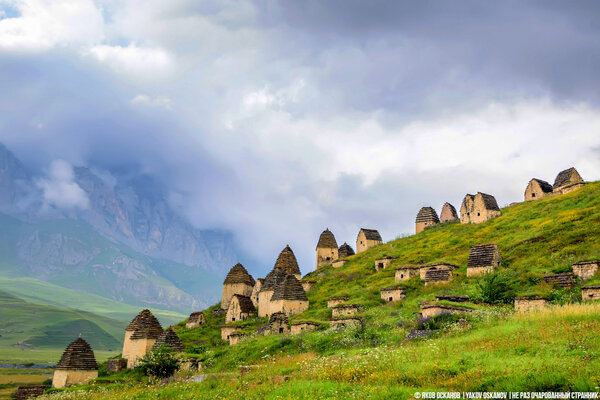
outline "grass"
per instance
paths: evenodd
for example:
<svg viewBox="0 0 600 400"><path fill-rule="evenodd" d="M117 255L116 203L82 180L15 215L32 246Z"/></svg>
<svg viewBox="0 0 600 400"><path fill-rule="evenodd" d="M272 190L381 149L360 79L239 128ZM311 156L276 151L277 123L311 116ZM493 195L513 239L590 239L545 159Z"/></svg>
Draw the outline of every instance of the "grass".
<svg viewBox="0 0 600 400"><path fill-rule="evenodd" d="M14 392L19 385L30 385L43 384L43 382L52 377L53 370L47 369L37 369L33 370L11 369L0 368L0 399L11 399L10 395Z"/></svg>

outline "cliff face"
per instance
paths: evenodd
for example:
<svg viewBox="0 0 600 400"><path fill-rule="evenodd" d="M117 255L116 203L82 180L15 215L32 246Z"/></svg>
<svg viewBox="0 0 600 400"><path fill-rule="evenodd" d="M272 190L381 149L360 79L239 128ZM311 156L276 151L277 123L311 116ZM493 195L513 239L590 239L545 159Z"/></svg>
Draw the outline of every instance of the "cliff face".
<svg viewBox="0 0 600 400"><path fill-rule="evenodd" d="M43 195L38 183L40 178L28 172L25 166L5 147L0 144L0 212L5 214L0 225L0 235L5 239L0 256L0 272L21 274L53 282L66 287L80 289L132 304L151 305L186 311L214 301L218 298L220 281L226 270L238 260L231 235L228 231L201 230L194 227L172 209L167 201L168 191L150 176L135 174L106 176L84 167L74 167L72 181L81 188L89 200L89 207L64 210L45 207Z"/></svg>

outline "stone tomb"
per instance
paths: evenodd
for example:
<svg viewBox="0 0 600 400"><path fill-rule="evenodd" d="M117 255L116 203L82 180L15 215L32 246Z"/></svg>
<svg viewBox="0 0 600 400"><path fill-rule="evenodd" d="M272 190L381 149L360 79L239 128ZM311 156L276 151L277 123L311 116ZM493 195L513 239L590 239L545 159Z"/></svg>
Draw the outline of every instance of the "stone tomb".
<svg viewBox="0 0 600 400"><path fill-rule="evenodd" d="M114 373L117 373L127 368L127 360L123 358L119 358L117 359L111 359L107 361L107 370Z"/></svg>
<svg viewBox="0 0 600 400"><path fill-rule="evenodd" d="M551 285L557 285L563 288L571 288L576 285L576 281L574 273L568 272L570 273L564 273L548 275L544 277L544 281Z"/></svg>
<svg viewBox="0 0 600 400"><path fill-rule="evenodd" d="M515 310L521 312L528 312L542 309L546 307L549 301L545 298L536 296L534 297L516 297L514 303Z"/></svg>
<svg viewBox="0 0 600 400"><path fill-rule="evenodd" d="M139 359L144 357L151 349L158 338L163 332L161 325L154 315L146 308L136 316L125 330L125 335L122 353L122 357L128 360L127 368L134 368L137 364Z"/></svg>
<svg viewBox="0 0 600 400"><path fill-rule="evenodd" d="M357 317L341 317L343 318L330 319L330 329L344 329L348 327L357 328L362 327L363 322L361 318Z"/></svg>
<svg viewBox="0 0 600 400"><path fill-rule="evenodd" d="M221 328L221 336L222 340L228 341L229 339L230 334L236 331L239 327L236 325L222 325Z"/></svg>
<svg viewBox="0 0 600 400"><path fill-rule="evenodd" d="M177 353L181 353L185 351L182 343L178 336L170 326L169 328L162 333L159 337L154 344L152 348L153 351L158 349L161 347L166 347Z"/></svg>
<svg viewBox="0 0 600 400"><path fill-rule="evenodd" d="M17 388L17 390L12 398L15 400L23 400L32 399L37 397L43 395L46 389L46 385L22 385Z"/></svg>
<svg viewBox="0 0 600 400"><path fill-rule="evenodd" d="M242 332L232 332L229 336L229 344L231 345L235 345L239 343L243 337L247 336L247 334Z"/></svg>
<svg viewBox="0 0 600 400"><path fill-rule="evenodd" d="M371 229L361 228L357 237L356 244L356 252L357 254L367 250L382 243L382 238L377 230Z"/></svg>
<svg viewBox="0 0 600 400"><path fill-rule="evenodd" d="M582 300L585 301L593 301L600 300L600 286L585 286L581 288L582 292Z"/></svg>
<svg viewBox="0 0 600 400"><path fill-rule="evenodd" d="M311 290L317 282L312 280L310 281L301 281L302 286L305 292L307 292Z"/></svg>
<svg viewBox="0 0 600 400"><path fill-rule="evenodd" d="M473 310L461 307L439 304L423 304L421 307L421 314L423 318L428 318L433 317L444 314L465 314L473 312Z"/></svg>
<svg viewBox="0 0 600 400"><path fill-rule="evenodd" d="M450 282L453 279L452 270L458 268L458 266L452 264L444 263L440 263L436 264L433 264L421 267L420 270L420 274L421 280L425 281L426 286L433 284Z"/></svg>
<svg viewBox="0 0 600 400"><path fill-rule="evenodd" d="M499 216L502 214L494 196L479 192L475 195L467 194L465 197L461 206L460 215L460 223L471 223L478 224Z"/></svg>
<svg viewBox="0 0 600 400"><path fill-rule="evenodd" d="M270 316L268 324L258 332L266 336L266 335L270 335L281 334L286 335L290 333L290 330L288 316L284 313L278 312L274 313Z"/></svg>
<svg viewBox="0 0 600 400"><path fill-rule="evenodd" d="M416 266L400 266L402 267L397 267L395 270L395 282L401 282L406 281L410 279L415 276L420 276L420 267Z"/></svg>
<svg viewBox="0 0 600 400"><path fill-rule="evenodd" d="M57 388L64 388L76 384L86 383L98 377L98 366L93 351L88 343L80 337L71 343L70 343L62 355L60 360L56 366L52 382L52 387Z"/></svg>
<svg viewBox="0 0 600 400"><path fill-rule="evenodd" d="M432 207L423 207L419 211L415 221L415 233L417 234L430 227L435 225L439 223L440 221L436 212Z"/></svg>
<svg viewBox="0 0 600 400"><path fill-rule="evenodd" d="M499 267L502 259L497 244L482 244L471 247L467 267L467 277L476 276L492 272Z"/></svg>
<svg viewBox="0 0 600 400"><path fill-rule="evenodd" d="M339 259L345 258L350 256L355 255L355 253L351 246L345 242L339 247L338 251L338 255Z"/></svg>
<svg viewBox="0 0 600 400"><path fill-rule="evenodd" d="M375 260L375 271L378 272L388 267L392 262L398 258L399 257L383 257L383 258Z"/></svg>
<svg viewBox="0 0 600 400"><path fill-rule="evenodd" d="M528 184L525 191L524 196L525 201L537 200L547 196L552 195L553 191L553 186L547 182L543 180L534 178Z"/></svg>
<svg viewBox="0 0 600 400"><path fill-rule="evenodd" d="M560 172L557 176L554 183L553 188L554 193L564 194L579 188L585 185L584 181L575 168L572 167Z"/></svg>
<svg viewBox="0 0 600 400"><path fill-rule="evenodd" d="M317 270L325 265L328 265L339 258L338 253L338 247L334 235L328 228L322 232L319 238L316 248L316 261L315 270Z"/></svg>
<svg viewBox="0 0 600 400"><path fill-rule="evenodd" d="M224 281L221 304L221 309L226 311L229 307L229 304L233 295L237 294L250 297L252 295L256 281L254 279L243 266L241 263L238 263L232 267L228 273Z"/></svg>
<svg viewBox="0 0 600 400"><path fill-rule="evenodd" d="M440 216L440 222L442 223L458 221L458 216L455 207L451 204L447 202L443 205L442 210Z"/></svg>
<svg viewBox="0 0 600 400"><path fill-rule="evenodd" d="M338 259L332 262L332 267L335 268L339 268L346 264L349 261L345 259Z"/></svg>
<svg viewBox="0 0 600 400"><path fill-rule="evenodd" d="M226 315L225 322L228 323L237 321L241 321L245 320L252 315L255 315L256 311L253 303L250 297L235 294L232 298L228 309Z"/></svg>
<svg viewBox="0 0 600 400"><path fill-rule="evenodd" d="M332 308L332 318L355 315L360 313L362 310L360 306L356 304L349 304L347 305L338 305Z"/></svg>
<svg viewBox="0 0 600 400"><path fill-rule="evenodd" d="M330 308L334 307L345 302L349 300L349 297L333 297L327 299L327 307Z"/></svg>
<svg viewBox="0 0 600 400"><path fill-rule="evenodd" d="M200 326L204 324L205 322L205 318L204 314L200 311L196 311L191 313L186 324L186 328L188 329L192 329Z"/></svg>
<svg viewBox="0 0 600 400"><path fill-rule="evenodd" d="M407 297L404 293L405 288L400 286L391 286L393 287L388 287L380 289L380 294L381 298L387 302L393 302L402 300Z"/></svg>
<svg viewBox="0 0 600 400"><path fill-rule="evenodd" d="M269 313L282 312L288 315L297 314L304 312L309 308L309 302L301 283L296 278L294 275L287 275L283 281L275 289L269 303Z"/></svg>
<svg viewBox="0 0 600 400"><path fill-rule="evenodd" d="M600 260L595 260L593 261L588 261L580 262L573 264L572 268L572 272L577 276L583 281L587 280L593 277L597 272L600 265Z"/></svg>
<svg viewBox="0 0 600 400"><path fill-rule="evenodd" d="M292 335L296 335L300 334L304 332L308 332L317 330L320 326L320 324L314 322L308 321L300 321L302 322L297 322L292 324L291 327L291 333Z"/></svg>

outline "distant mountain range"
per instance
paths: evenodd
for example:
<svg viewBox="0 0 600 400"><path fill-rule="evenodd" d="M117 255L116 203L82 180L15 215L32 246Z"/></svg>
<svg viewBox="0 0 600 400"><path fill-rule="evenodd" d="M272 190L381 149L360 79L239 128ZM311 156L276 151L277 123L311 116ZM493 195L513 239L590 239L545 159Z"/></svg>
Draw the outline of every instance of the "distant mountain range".
<svg viewBox="0 0 600 400"><path fill-rule="evenodd" d="M168 192L158 181L147 175L128 172L127 174L105 173L82 167L70 168L60 182L52 182L53 178L34 174L4 146L0 144L0 276L25 276L40 279L68 289L76 289L132 305L154 307L186 313L204 307L218 299L222 277L238 258L231 233L226 231L196 229L172 209L167 200ZM64 207L48 202L48 195L55 184L84 197L85 207Z"/></svg>

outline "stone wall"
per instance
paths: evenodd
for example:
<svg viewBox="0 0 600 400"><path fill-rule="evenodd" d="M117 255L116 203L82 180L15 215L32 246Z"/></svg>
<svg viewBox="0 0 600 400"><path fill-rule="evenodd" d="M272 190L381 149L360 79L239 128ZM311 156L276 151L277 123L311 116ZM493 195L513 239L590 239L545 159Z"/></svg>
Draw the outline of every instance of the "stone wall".
<svg viewBox="0 0 600 400"><path fill-rule="evenodd" d="M578 182L580 183L576 183L564 186L554 190L557 192L561 194L565 194L578 189L584 186L586 184L583 182Z"/></svg>
<svg viewBox="0 0 600 400"><path fill-rule="evenodd" d="M332 317L335 318L339 317L355 315L361 312L361 308L357 305L339 305L332 308Z"/></svg>
<svg viewBox="0 0 600 400"><path fill-rule="evenodd" d="M342 318L334 319L330 320L330 328L333 329L341 329L349 327L360 328L362 325L362 321L360 318L352 317L345 317L347 318Z"/></svg>
<svg viewBox="0 0 600 400"><path fill-rule="evenodd" d="M543 298L515 298L514 306L516 311L523 312L528 312L538 310L546 307L548 303L548 300Z"/></svg>
<svg viewBox="0 0 600 400"><path fill-rule="evenodd" d="M415 276L419 276L420 274L420 269L417 267L397 267L395 270L395 282L400 282L408 280Z"/></svg>
<svg viewBox="0 0 600 400"><path fill-rule="evenodd" d="M234 332L229 335L229 344L231 345L235 345L239 343L244 336L247 336L243 333L239 332Z"/></svg>
<svg viewBox="0 0 600 400"><path fill-rule="evenodd" d="M221 310L227 310L230 302L233 295L237 294L249 297L251 298L254 287L250 285L243 283L237 283L233 284L229 284L223 285L223 291L221 303Z"/></svg>
<svg viewBox="0 0 600 400"><path fill-rule="evenodd" d="M381 289L380 295L382 299L386 301L387 302L393 302L401 300L407 297L404 293L404 290L401 288L383 288L385 289Z"/></svg>
<svg viewBox="0 0 600 400"><path fill-rule="evenodd" d="M276 300L270 301L269 308L269 315L278 312L282 312L289 316L289 315L301 313L305 311L309 308L309 302L306 300Z"/></svg>
<svg viewBox="0 0 600 400"><path fill-rule="evenodd" d="M429 221L425 222L416 222L415 225L415 230L416 234L417 234L423 231L427 228L428 228L437 224L437 222L433 221Z"/></svg>
<svg viewBox="0 0 600 400"><path fill-rule="evenodd" d="M572 269L573 273L577 276L583 281L587 280L593 277L597 273L600 263L600 261L594 261L584 262L573 264Z"/></svg>
<svg viewBox="0 0 600 400"><path fill-rule="evenodd" d="M327 301L327 307L330 308L334 307L345 302L349 300L349 298L347 297L337 297L333 298L329 298Z"/></svg>
<svg viewBox="0 0 600 400"><path fill-rule="evenodd" d="M485 274L494 272L494 266L479 266L477 267L467 267L467 272L466 277L479 276Z"/></svg>
<svg viewBox="0 0 600 400"><path fill-rule="evenodd" d="M255 307L258 307L259 301L259 295L264 279L260 278L258 279L257 279L254 286L250 297Z"/></svg>
<svg viewBox="0 0 600 400"><path fill-rule="evenodd" d="M122 370L127 368L127 359L123 358L118 358L120 359L111 359L107 361L107 367L106 367L108 371L115 373L122 371Z"/></svg>
<svg viewBox="0 0 600 400"><path fill-rule="evenodd" d="M221 327L221 338L226 341L230 340L229 339L229 335L234 332L238 329L238 326L232 325L225 325Z"/></svg>
<svg viewBox="0 0 600 400"><path fill-rule="evenodd" d="M338 259L338 247L334 248L317 248L316 253L316 270L326 265L332 264L333 261Z"/></svg>
<svg viewBox="0 0 600 400"><path fill-rule="evenodd" d="M90 381L98 377L98 370L68 370L56 369L54 373L52 384L52 388L63 388L68 387L75 384L85 383Z"/></svg>
<svg viewBox="0 0 600 400"><path fill-rule="evenodd" d="M251 314L242 312L239 303L235 301L230 302L230 306L227 311L225 321L226 323L246 320L249 316Z"/></svg>
<svg viewBox="0 0 600 400"><path fill-rule="evenodd" d="M385 257L380 259L375 260L375 270L378 272L386 268L394 261L399 257Z"/></svg>
<svg viewBox="0 0 600 400"><path fill-rule="evenodd" d="M124 345L122 354L122 358L127 359L127 368L131 369L138 365L138 359L142 358L149 352L156 341L157 340L153 338L135 339L131 339L132 331L126 331Z"/></svg>
<svg viewBox="0 0 600 400"><path fill-rule="evenodd" d="M381 241L377 240L370 240L365 237L364 232L361 231L358 236L356 244L356 252L357 254L365 251L369 249L382 243Z"/></svg>
<svg viewBox="0 0 600 400"><path fill-rule="evenodd" d="M293 335L297 335L306 332L314 331L318 329L319 325L315 323L300 322L298 323L292 324L291 329L291 334Z"/></svg>
<svg viewBox="0 0 600 400"><path fill-rule="evenodd" d="M269 311L270 311L270 300L274 292L273 290L264 290L259 293L258 316L261 317L265 317L271 314Z"/></svg>
<svg viewBox="0 0 600 400"><path fill-rule="evenodd" d="M333 262L332 264L333 268L339 268L343 266L348 260L344 259L339 259L334 261Z"/></svg>
<svg viewBox="0 0 600 400"><path fill-rule="evenodd" d="M587 287L582 287L582 300L585 301L593 301L600 300L600 286L585 286Z"/></svg>
<svg viewBox="0 0 600 400"><path fill-rule="evenodd" d="M421 314L423 318L428 318L436 316L443 314L463 314L472 312L472 310L464 308L458 307L449 306L440 304L428 304L421 307Z"/></svg>

